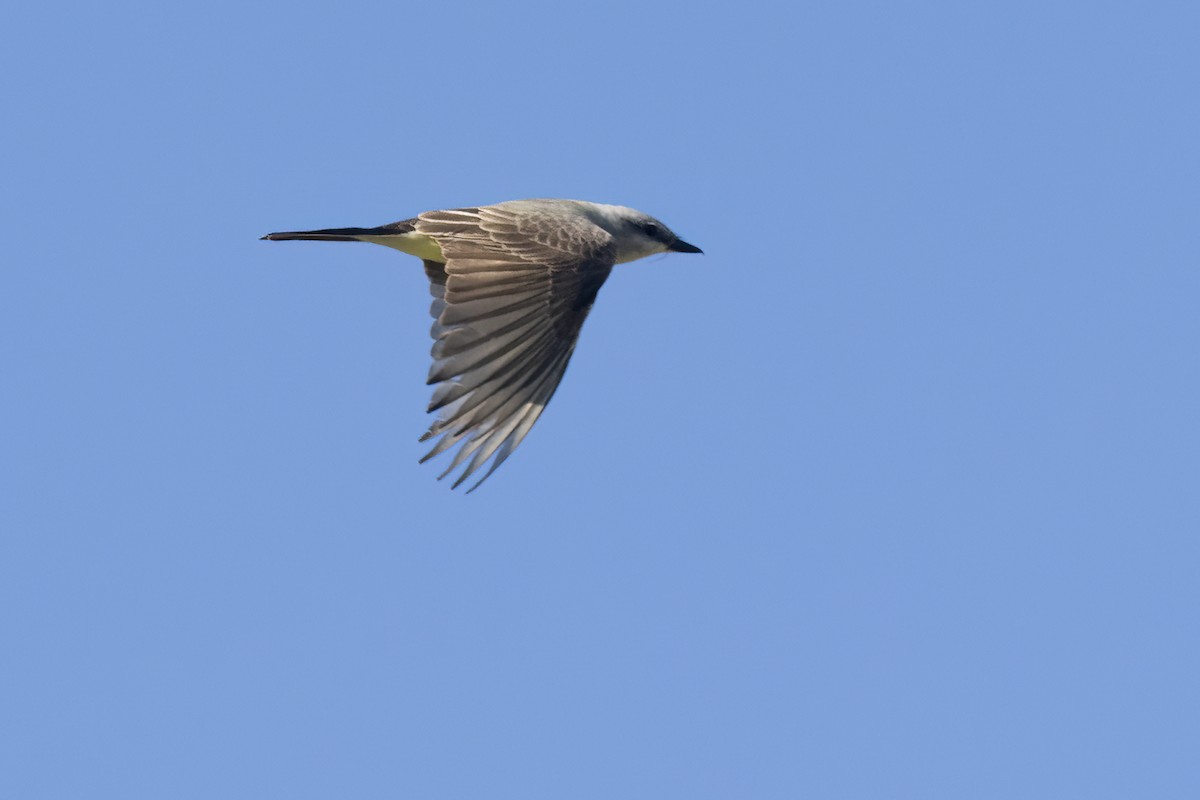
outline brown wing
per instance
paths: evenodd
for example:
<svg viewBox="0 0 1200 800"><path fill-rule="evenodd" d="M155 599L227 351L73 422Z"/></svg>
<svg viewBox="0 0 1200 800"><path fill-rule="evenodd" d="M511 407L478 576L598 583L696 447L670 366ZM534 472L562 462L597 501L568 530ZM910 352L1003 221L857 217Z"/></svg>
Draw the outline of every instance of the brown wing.
<svg viewBox="0 0 1200 800"><path fill-rule="evenodd" d="M432 293L432 363L428 383L437 385L428 410L441 412L421 441L441 437L422 462L458 445L452 462L439 479L465 464L453 487L459 486L492 457L492 464L470 490L477 488L519 445L554 394L575 347L582 325L600 288L612 269L615 255L610 235L584 219L554 214L516 213L501 206L425 213L418 218L417 230L438 240L447 263L424 262Z"/></svg>

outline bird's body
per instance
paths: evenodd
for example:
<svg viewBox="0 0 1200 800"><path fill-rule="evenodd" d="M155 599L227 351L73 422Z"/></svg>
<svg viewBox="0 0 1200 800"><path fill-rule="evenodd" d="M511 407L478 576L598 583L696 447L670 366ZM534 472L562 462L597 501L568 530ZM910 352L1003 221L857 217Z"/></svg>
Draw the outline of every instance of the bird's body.
<svg viewBox="0 0 1200 800"><path fill-rule="evenodd" d="M700 252L655 219L629 208L570 200L516 200L489 206L425 212L414 218L374 228L347 228L267 234L267 240L363 241L387 246L423 259L433 298L433 362L427 382L438 384L428 410L441 412L421 441L442 437L422 461L460 444L446 474L466 464L454 485L458 486L492 457L492 464L472 490L503 462L524 438L557 388L595 297L614 265L662 252Z"/></svg>

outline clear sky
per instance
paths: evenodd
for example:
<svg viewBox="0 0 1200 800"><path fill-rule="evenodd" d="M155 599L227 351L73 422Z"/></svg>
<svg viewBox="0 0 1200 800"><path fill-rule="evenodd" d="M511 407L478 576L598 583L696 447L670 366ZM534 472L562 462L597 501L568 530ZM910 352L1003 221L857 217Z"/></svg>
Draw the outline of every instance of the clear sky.
<svg viewBox="0 0 1200 800"><path fill-rule="evenodd" d="M1200 8L1194 3L607 3L121 4L91 6L25 3L5 13L2 61L0 368L0 797L28 799L589 798L1200 798L1200 247ZM428 396L428 291L419 261L376 246L257 240L267 231L386 223L431 210L527 197L569 197L630 205L657 216L707 254L666 256L619 267L603 289L562 387L523 447L470 497L418 464Z"/></svg>

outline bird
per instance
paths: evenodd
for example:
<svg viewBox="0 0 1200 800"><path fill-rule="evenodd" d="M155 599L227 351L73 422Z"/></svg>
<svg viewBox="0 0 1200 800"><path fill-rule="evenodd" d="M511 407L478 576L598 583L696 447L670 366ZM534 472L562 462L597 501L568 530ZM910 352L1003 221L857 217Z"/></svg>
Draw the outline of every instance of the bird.
<svg viewBox="0 0 1200 800"><path fill-rule="evenodd" d="M458 446L440 480L462 467L451 488L459 487L491 459L489 467L467 491L476 490L519 446L557 390L598 292L615 265L666 252L703 253L654 217L627 207L567 199L532 199L420 213L415 217L376 227L356 227L268 233L262 240L365 242L387 246L422 259L432 295L432 363L426 384L435 386L427 411L439 413L419 441L438 440L420 463Z"/></svg>

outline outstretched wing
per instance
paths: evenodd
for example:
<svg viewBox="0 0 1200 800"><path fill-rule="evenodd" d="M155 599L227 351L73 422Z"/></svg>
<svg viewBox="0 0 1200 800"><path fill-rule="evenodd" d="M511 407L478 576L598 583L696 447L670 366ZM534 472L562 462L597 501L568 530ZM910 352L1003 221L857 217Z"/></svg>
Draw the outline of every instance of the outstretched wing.
<svg viewBox="0 0 1200 800"><path fill-rule="evenodd" d="M437 239L447 262L425 261L432 295L432 363L428 383L437 385L428 410L441 412L420 441L441 437L422 462L458 445L457 453L439 479L466 464L454 483L456 488L492 458L491 466L470 489L475 490L520 444L556 390L576 345L583 323L615 260L615 251L609 234L581 217L522 209L519 214L502 206L428 212L417 217L416 230Z"/></svg>

